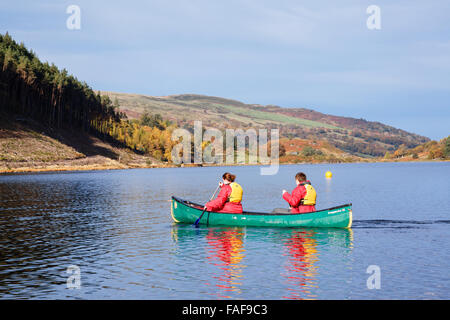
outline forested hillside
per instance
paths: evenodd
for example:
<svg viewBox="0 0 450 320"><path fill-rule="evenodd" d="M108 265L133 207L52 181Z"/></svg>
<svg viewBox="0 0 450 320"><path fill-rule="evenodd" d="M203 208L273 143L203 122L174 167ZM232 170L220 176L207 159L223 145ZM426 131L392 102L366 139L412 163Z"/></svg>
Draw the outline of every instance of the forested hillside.
<svg viewBox="0 0 450 320"><path fill-rule="evenodd" d="M373 162L383 157L395 160L400 158L441 159L448 157L449 142L430 142L427 138L376 122L324 114L308 109L256 105L223 98L189 94L159 97L109 92L95 92L92 88L63 69L47 62L42 62L35 53L15 41L7 34L0 36L0 171L13 172L28 168L41 168L64 166L67 170L84 168L89 165L99 168L119 168L161 166L171 163L171 152L176 142L171 139L173 130L180 127L192 132L194 120L202 120L204 127L249 129L253 128L280 128L280 163L319 162L351 162L371 158ZM204 141L202 147L206 146L212 141Z"/></svg>
<svg viewBox="0 0 450 320"><path fill-rule="evenodd" d="M54 64L42 63L33 51L29 50L22 43L18 44L7 34L0 36L0 66L2 67L0 75L0 107L2 111L20 114L39 120L53 127L60 128L64 126L75 127L89 132L107 134L109 124L120 121L121 114L115 111L115 106L108 97L97 94L84 82L79 81L65 70L59 70Z"/></svg>
<svg viewBox="0 0 450 320"><path fill-rule="evenodd" d="M107 95L96 93L84 82L80 81L64 69L60 70L56 65L41 61L33 51L27 49L23 43L19 44L7 33L0 36L0 113L13 119L31 119L36 120L52 132L61 129L70 129L85 133L133 150L142 154L147 154L164 161L169 160L172 147L170 122L159 119L152 126L142 124L138 121L126 119L126 115L119 111L117 101L113 102Z"/></svg>

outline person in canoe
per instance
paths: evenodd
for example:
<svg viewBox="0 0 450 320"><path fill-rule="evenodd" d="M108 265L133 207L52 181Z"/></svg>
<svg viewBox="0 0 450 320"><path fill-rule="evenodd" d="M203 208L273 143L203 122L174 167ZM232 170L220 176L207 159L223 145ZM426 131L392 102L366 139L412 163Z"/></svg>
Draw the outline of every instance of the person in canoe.
<svg viewBox="0 0 450 320"><path fill-rule="evenodd" d="M221 189L216 199L209 202L205 205L206 210L216 212L239 213L243 212L242 204L241 203L243 194L243 190L241 186L235 182L236 176L232 174L228 173L224 173L222 177L223 179L219 184Z"/></svg>
<svg viewBox="0 0 450 320"><path fill-rule="evenodd" d="M316 192L309 181L304 173L300 172L296 174L295 179L297 186L292 192L290 195L285 189L282 194L284 200L288 202L290 206L290 213L308 213L316 211L315 207L316 201Z"/></svg>

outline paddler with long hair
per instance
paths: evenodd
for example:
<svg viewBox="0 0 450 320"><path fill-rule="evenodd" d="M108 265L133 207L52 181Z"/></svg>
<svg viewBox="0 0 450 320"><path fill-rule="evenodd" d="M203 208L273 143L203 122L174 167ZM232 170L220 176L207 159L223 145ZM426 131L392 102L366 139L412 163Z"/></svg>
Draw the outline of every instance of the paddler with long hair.
<svg viewBox="0 0 450 320"><path fill-rule="evenodd" d="M243 190L241 186L235 182L236 176L227 172L222 175L222 181L218 183L221 189L216 199L209 202L205 205L207 211L217 212L238 213L242 213L243 211L242 205L241 203L243 194Z"/></svg>

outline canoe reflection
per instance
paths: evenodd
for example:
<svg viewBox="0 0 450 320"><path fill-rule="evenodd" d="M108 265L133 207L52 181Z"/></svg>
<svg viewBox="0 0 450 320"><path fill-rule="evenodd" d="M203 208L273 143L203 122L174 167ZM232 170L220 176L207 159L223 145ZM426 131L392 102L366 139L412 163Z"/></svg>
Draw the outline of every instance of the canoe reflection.
<svg viewBox="0 0 450 320"><path fill-rule="evenodd" d="M198 228L176 225L172 230L172 236L178 247L180 255L189 256L195 251L195 263L205 263L211 267L196 266L203 269L201 276L207 292L217 298L234 299L238 298L256 299L256 296L248 296L256 286L266 286L271 282L273 290L279 291L279 299L313 299L318 298L320 271L319 260L332 258L340 260L335 262L339 264L348 263L353 241L352 231L345 229L319 229L304 228L286 229L232 227ZM277 274L279 279L272 278ZM323 265L329 265L328 261ZM199 246L204 248L199 250ZM250 252L249 247L253 248Z"/></svg>
<svg viewBox="0 0 450 320"><path fill-rule="evenodd" d="M242 263L244 256L244 248L243 244L244 236L244 228L222 228L220 229L210 229L206 237L208 245L207 250L207 260L213 265L218 267L223 271L217 276L212 277L219 281L215 285L220 289L217 295L222 298L231 298L231 296L226 293L241 294L240 286L242 286L242 270L246 267Z"/></svg>
<svg viewBox="0 0 450 320"><path fill-rule="evenodd" d="M318 284L319 268L318 264L320 255L329 250L335 250L342 247L341 255L343 259L352 248L353 234L351 229L299 229L301 230L292 229L289 236L284 243L285 249L284 255L288 257L283 275L286 279L287 288L287 295L283 296L284 299L315 299L318 297L315 293L319 287Z"/></svg>
<svg viewBox="0 0 450 320"><path fill-rule="evenodd" d="M285 255L287 255L288 260L285 269L284 275L287 279L288 285L287 290L289 295L282 297L286 299L295 299L316 298L317 296L311 293L311 288L317 288L317 278L318 268L315 264L319 259L318 257L317 242L314 237L316 233L311 230L306 230L304 231L293 231L290 237L285 242Z"/></svg>

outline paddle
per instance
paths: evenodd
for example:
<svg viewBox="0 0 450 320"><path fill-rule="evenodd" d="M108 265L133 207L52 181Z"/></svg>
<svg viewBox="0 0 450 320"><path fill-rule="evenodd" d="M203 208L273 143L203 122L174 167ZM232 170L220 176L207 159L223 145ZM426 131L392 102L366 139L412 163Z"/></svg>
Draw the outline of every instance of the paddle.
<svg viewBox="0 0 450 320"><path fill-rule="evenodd" d="M197 227L198 227L198 225L206 209L206 208L205 206L199 218L195 221L194 225ZM218 185L212 196L209 201L211 201L214 197L216 193L220 186L221 185Z"/></svg>

